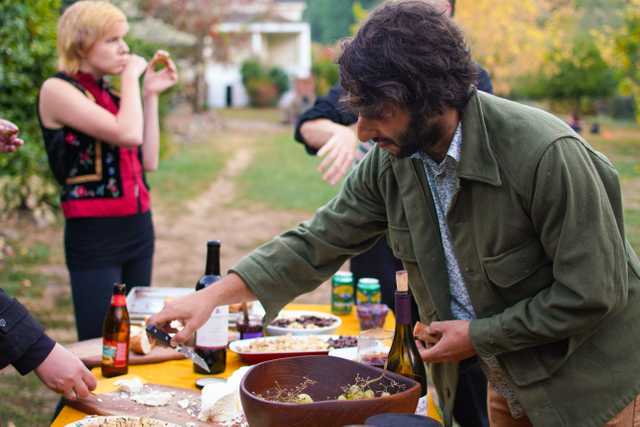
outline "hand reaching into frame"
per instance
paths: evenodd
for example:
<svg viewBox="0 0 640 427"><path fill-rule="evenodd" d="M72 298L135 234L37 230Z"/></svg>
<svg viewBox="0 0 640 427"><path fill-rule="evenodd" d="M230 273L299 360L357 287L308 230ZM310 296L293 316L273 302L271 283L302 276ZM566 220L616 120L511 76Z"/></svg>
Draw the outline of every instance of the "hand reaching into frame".
<svg viewBox="0 0 640 427"><path fill-rule="evenodd" d="M18 127L11 122L0 118L0 152L4 152L9 153L14 152L24 144L23 140L18 137L18 133L19 131Z"/></svg>

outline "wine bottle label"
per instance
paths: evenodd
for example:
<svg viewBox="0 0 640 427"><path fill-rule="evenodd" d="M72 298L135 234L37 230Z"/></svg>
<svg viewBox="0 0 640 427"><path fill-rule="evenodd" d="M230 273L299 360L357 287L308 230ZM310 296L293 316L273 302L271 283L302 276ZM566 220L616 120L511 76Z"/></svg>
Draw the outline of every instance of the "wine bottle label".
<svg viewBox="0 0 640 427"><path fill-rule="evenodd" d="M111 303L111 305L117 307L126 306L126 297L123 295L113 295Z"/></svg>
<svg viewBox="0 0 640 427"><path fill-rule="evenodd" d="M216 307L208 321L199 329L197 330L196 337L196 347L217 348L226 347L228 340L228 323L229 311L228 306L224 306Z"/></svg>
<svg viewBox="0 0 640 427"><path fill-rule="evenodd" d="M128 343L124 342L118 342L111 340L106 340L106 338L103 342L102 363L104 365L116 367L116 368L125 367L127 363Z"/></svg>

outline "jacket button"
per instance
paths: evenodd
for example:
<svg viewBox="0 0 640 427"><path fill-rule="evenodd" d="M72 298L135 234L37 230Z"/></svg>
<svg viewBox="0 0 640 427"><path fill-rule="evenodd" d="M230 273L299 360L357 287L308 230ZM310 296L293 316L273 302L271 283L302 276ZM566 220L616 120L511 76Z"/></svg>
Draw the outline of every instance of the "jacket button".
<svg viewBox="0 0 640 427"><path fill-rule="evenodd" d="M5 319L4 318L0 318L0 328L5 328L7 325L7 323Z"/></svg>

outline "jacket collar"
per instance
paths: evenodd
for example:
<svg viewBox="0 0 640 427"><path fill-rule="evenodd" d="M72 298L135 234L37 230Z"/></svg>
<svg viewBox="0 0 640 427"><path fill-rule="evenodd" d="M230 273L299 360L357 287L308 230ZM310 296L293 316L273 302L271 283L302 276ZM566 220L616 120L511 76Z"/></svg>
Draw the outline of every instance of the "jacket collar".
<svg viewBox="0 0 640 427"><path fill-rule="evenodd" d="M463 139L461 158L458 167L458 173L459 177L482 182L499 187L502 183L497 162L491 146L486 126L482 109L482 97L486 95L478 93L477 89L473 87L470 92L470 97L466 107L462 115L462 123Z"/></svg>

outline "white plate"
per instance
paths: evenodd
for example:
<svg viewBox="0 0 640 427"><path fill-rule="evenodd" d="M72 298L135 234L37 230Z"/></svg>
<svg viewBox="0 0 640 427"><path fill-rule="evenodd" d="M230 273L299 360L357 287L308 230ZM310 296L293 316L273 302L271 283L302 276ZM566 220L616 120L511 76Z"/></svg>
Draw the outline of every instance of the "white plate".
<svg viewBox="0 0 640 427"><path fill-rule="evenodd" d="M310 340L312 336L270 336L271 337L263 337L234 341L229 344L229 349L238 354L242 362L252 364L274 359L285 357L308 355L325 355L329 353L329 348L323 349L318 348L314 349L310 348L306 349L294 349L260 352L251 352L246 348L253 343L275 341L285 339L293 340L297 342L304 342ZM331 339L338 339L339 335L324 335L322 336L313 336L315 339L319 339L320 341L327 342Z"/></svg>
<svg viewBox="0 0 640 427"><path fill-rule="evenodd" d="M143 417L121 416L88 416L80 420L68 424L64 427L83 427L98 426L110 422L114 422L119 420L123 421L132 422L138 421ZM179 425L148 417L144 417L148 423L148 421L154 421L153 427L180 427Z"/></svg>
<svg viewBox="0 0 640 427"><path fill-rule="evenodd" d="M267 325L267 335L312 335L335 334L336 330L341 326L342 321L339 317L329 313L314 311L283 310L277 317L277 319L284 318L295 318L301 316L313 316L333 319L334 323L326 327L303 329L279 327L271 325Z"/></svg>
<svg viewBox="0 0 640 427"><path fill-rule="evenodd" d="M334 349L330 349L328 355L354 361L357 361L358 357L358 347L344 347L346 348Z"/></svg>

